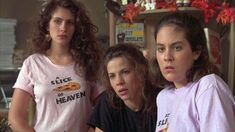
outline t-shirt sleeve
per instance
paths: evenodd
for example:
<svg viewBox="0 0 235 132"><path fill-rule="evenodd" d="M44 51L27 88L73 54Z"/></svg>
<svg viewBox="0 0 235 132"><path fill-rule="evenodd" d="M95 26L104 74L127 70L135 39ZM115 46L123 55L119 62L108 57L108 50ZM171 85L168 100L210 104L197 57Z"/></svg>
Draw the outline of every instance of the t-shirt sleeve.
<svg viewBox="0 0 235 132"><path fill-rule="evenodd" d="M200 132L234 132L235 130L235 114L234 99L231 92L227 85L221 78L217 77L215 77L213 82L217 82L206 86L204 86L208 88L201 92L197 99L197 106L199 115L198 116L199 124L200 128Z"/></svg>
<svg viewBox="0 0 235 132"><path fill-rule="evenodd" d="M88 125L94 128L98 127L99 128L104 131L111 131L112 125L111 125L113 121L112 120L112 114L111 114L113 110L111 107L111 106L108 101L108 97L106 92L105 92L101 94L96 105L95 106L93 110L93 112L89 120Z"/></svg>
<svg viewBox="0 0 235 132"><path fill-rule="evenodd" d="M30 65L29 58L25 60L20 71L16 81L14 85L13 84L13 88L18 88L23 90L29 93L33 96L33 85L30 78L31 71L30 70Z"/></svg>

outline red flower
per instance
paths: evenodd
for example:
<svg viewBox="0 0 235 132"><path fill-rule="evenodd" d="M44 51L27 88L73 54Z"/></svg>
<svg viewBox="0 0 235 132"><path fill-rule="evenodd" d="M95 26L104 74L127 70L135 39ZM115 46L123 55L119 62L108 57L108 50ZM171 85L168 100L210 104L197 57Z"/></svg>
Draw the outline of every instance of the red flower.
<svg viewBox="0 0 235 132"><path fill-rule="evenodd" d="M172 11L176 11L177 10L177 6L175 2L169 3L168 3L164 1L159 1L161 2L156 1L156 8L159 9L170 9Z"/></svg>
<svg viewBox="0 0 235 132"><path fill-rule="evenodd" d="M197 8L198 8L203 10L207 8L208 7L208 3L204 0L192 0L191 3L192 1L191 6Z"/></svg>
<svg viewBox="0 0 235 132"><path fill-rule="evenodd" d="M228 24L234 21L235 19L235 8L233 8L229 7L229 4L225 2L222 3L222 5L218 5L215 1L203 0L191 0L191 6L199 9L203 11L204 13L204 19L205 23L208 23L209 19L214 17L214 16L218 14L217 18L216 16L216 20L219 24L221 22L223 25ZM126 7L123 14L123 18L124 20L130 22L128 23L133 23L133 20L140 12L144 10L141 4L144 0L140 0L142 1L138 4L129 3ZM170 3L168 3L163 0L156 0L156 8L159 9L169 9L172 11L176 11L178 8L175 1Z"/></svg>
<svg viewBox="0 0 235 132"><path fill-rule="evenodd" d="M223 25L225 25L234 21L235 17L235 8L230 8L228 3L224 2L223 3L221 9L221 10L218 15L216 19L216 20L219 24L220 21Z"/></svg>
<svg viewBox="0 0 235 132"><path fill-rule="evenodd" d="M131 4L127 4L126 8L125 8L123 16L124 20L130 22L128 23L133 23L133 18L135 17L140 13L141 9L141 5L140 4L138 5L132 4L134 3L129 3Z"/></svg>
<svg viewBox="0 0 235 132"><path fill-rule="evenodd" d="M201 9L202 11L203 9L204 15L204 20L207 24L209 20L209 19L213 17L216 13L216 8L217 6L215 2L210 3L210 4L205 0L192 0L192 2L191 6L197 8Z"/></svg>

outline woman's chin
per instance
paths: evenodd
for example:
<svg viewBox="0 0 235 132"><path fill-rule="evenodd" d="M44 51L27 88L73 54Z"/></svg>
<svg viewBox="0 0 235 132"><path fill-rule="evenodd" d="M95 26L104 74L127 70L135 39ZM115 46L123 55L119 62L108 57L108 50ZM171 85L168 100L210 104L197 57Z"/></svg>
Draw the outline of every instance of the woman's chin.
<svg viewBox="0 0 235 132"><path fill-rule="evenodd" d="M164 75L164 77L167 81L171 82L175 82L173 81L177 79L177 77L176 76L167 74L168 75Z"/></svg>

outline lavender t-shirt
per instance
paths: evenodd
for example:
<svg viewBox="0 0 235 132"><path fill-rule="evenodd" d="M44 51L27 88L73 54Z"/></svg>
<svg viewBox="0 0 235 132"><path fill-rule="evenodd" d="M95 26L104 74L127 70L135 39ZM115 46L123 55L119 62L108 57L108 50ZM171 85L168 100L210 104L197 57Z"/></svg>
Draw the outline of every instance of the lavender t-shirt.
<svg viewBox="0 0 235 132"><path fill-rule="evenodd" d="M86 124L91 113L91 99L97 97L103 90L103 88L97 86L93 83L88 82L82 77L77 75L74 70L74 63L66 66L56 65L51 62L47 57L41 54L33 54L24 61L23 65L16 82L13 87L21 89L31 94L34 99L36 103L36 117L34 121L34 128L36 131L43 132L83 132L87 131L88 126Z"/></svg>
<svg viewBox="0 0 235 132"><path fill-rule="evenodd" d="M156 132L209 132L235 132L235 104L233 96L229 88L221 78L214 74L210 74L201 78L199 81L193 83L189 83L185 86L181 88L177 89L172 87L166 88L160 92L157 98L158 114L157 122L156 127Z"/></svg>

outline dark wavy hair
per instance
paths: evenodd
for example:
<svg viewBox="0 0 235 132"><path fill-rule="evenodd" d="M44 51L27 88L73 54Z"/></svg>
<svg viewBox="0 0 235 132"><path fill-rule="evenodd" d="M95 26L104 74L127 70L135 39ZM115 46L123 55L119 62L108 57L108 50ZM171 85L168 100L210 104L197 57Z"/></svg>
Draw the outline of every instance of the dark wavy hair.
<svg viewBox="0 0 235 132"><path fill-rule="evenodd" d="M37 29L34 35L32 40L33 42L33 48L34 52L39 53L45 54L45 53L50 47L50 41L48 41L47 35L49 34L48 31L49 22L51 19L53 13L58 7L62 7L71 11L71 12L74 16L75 22L75 31L71 40L70 45L71 52L75 61L75 69L78 73L82 72L87 80L96 80L97 78L96 74L97 72L98 67L100 58L100 52L95 35L96 32L97 34L98 29L91 21L87 14L84 6L81 2L74 0L49 0L42 4L42 7L39 14L39 19L37 22Z"/></svg>
<svg viewBox="0 0 235 132"><path fill-rule="evenodd" d="M149 114L151 115L155 115L157 110L156 109L156 105L155 103L156 97L159 91L158 90L151 82L148 67L148 63L146 58L145 58L140 50L134 46L129 44L119 44L109 48L108 49L104 55L104 58L101 67L101 81L103 84L107 89L108 96L111 104L113 106L116 108L122 108L124 104L124 102L117 96L110 83L108 74L107 70L107 66L110 61L115 58L119 57L123 57L127 59L134 68L136 75L137 78L136 83L139 83L141 88L143 88L141 96L142 95L144 102L144 111Z"/></svg>
<svg viewBox="0 0 235 132"><path fill-rule="evenodd" d="M196 18L189 14L181 12L174 12L164 16L163 17L156 26L154 36L155 36L155 40L157 40L157 34L162 27L169 26L175 26L185 33L186 40L188 41L192 50L192 52L199 52L200 54L199 58L198 59L194 61L193 66L188 70L186 74L186 78L188 79L188 82L195 81L208 74L215 73L219 75L220 75L218 68L209 60L209 55L207 46L207 42L204 30L201 24L199 19ZM172 84L172 82L168 82L162 75L157 61L156 60L156 59L152 61L154 66L157 78L157 83L159 84L166 85Z"/></svg>

